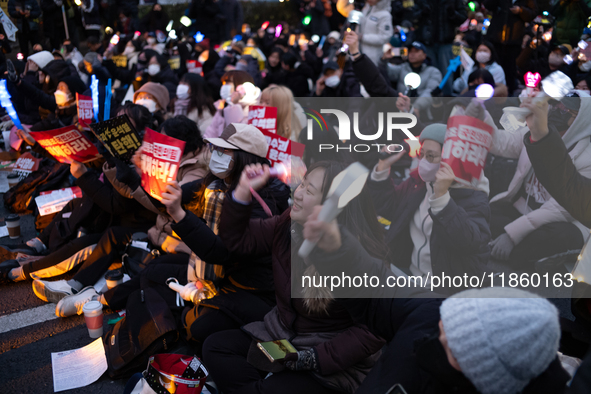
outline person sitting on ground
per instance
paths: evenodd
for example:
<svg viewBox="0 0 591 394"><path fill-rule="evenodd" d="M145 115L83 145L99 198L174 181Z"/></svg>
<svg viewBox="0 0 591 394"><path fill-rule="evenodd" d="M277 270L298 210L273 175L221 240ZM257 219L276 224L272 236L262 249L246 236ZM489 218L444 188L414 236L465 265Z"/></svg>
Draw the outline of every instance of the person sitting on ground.
<svg viewBox="0 0 591 394"><path fill-rule="evenodd" d="M426 279L430 275L456 272L481 274L489 260L490 248L488 244L490 240L490 209L488 201L489 184L484 172L475 188L468 188L457 182L452 168L446 163L442 162L442 152L447 126L443 124L432 124L424 128L420 136L421 147L418 169L411 172L410 178L396 186L389 181L390 167L403 156L405 152L395 153L386 159L382 160L374 167L370 177L369 185L377 213L391 223L386 233L386 239L391 251L397 257L391 262L399 268Z"/></svg>
<svg viewBox="0 0 591 394"><path fill-rule="evenodd" d="M499 129L494 131L491 153L508 158L518 159L517 170L510 183L508 190L491 198L491 208L492 256L497 259L508 261L514 267L520 270L530 270L534 261L571 250L581 249L590 230L572 217L565 208L560 205L540 182L527 154L522 134ZM591 130L588 126L591 120L591 98L581 91L570 94L543 114L539 111L534 112L538 117L545 115L546 119L528 117L528 126L537 127L544 125L560 135L578 172L585 177L591 177L591 146L590 142Z"/></svg>
<svg viewBox="0 0 591 394"><path fill-rule="evenodd" d="M303 181L295 191L293 207L282 214L266 219L250 219L251 203L251 190L257 190L269 180L269 170L267 166L255 165L246 168L234 193L225 200L220 223L220 238L232 251L254 255L272 253L272 260L277 306L265 316L264 320L246 325L242 329L219 332L210 336L204 343L203 357L212 378L223 392L277 392L294 393L304 391L319 393L354 392L377 360L385 341L370 332L363 324L356 324L341 301L333 298L329 289L325 287L300 286L291 271L313 276L319 275L313 265L307 266L296 253L303 241L302 227L313 208L325 200L331 183L337 174L344 169L344 165L334 162L317 162L309 168ZM380 229L367 194L363 193L345 207L338 219L356 235L367 252L379 259L386 257L387 249L383 242ZM283 364L271 363L256 346L256 341L270 341L287 339L299 352L290 353ZM274 372L268 379L263 379L267 372ZM300 296L292 298L292 292Z"/></svg>

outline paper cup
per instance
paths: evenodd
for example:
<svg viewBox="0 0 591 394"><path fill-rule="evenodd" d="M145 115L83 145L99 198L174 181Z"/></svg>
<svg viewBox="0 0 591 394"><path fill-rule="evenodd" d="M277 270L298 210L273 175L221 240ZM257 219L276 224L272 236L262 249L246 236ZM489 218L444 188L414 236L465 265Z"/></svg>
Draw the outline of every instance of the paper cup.
<svg viewBox="0 0 591 394"><path fill-rule="evenodd" d="M5 218L5 220L9 235L10 239L17 239L19 238L21 234L20 227L20 216L16 214L11 214Z"/></svg>
<svg viewBox="0 0 591 394"><path fill-rule="evenodd" d="M10 151L11 148L10 143L10 130L6 131L3 131L2 133L4 141L4 148L6 152Z"/></svg>
<svg viewBox="0 0 591 394"><path fill-rule="evenodd" d="M109 290L113 288L122 283L123 283L123 272L118 269L116 270L109 271L105 274L106 284Z"/></svg>
<svg viewBox="0 0 591 394"><path fill-rule="evenodd" d="M18 174L12 173L7 176L9 187L10 188L11 188L15 186L19 183L20 179Z"/></svg>
<svg viewBox="0 0 591 394"><path fill-rule="evenodd" d="M83 306L83 311L90 338L98 338L102 336L103 332L103 305L98 301L90 301Z"/></svg>

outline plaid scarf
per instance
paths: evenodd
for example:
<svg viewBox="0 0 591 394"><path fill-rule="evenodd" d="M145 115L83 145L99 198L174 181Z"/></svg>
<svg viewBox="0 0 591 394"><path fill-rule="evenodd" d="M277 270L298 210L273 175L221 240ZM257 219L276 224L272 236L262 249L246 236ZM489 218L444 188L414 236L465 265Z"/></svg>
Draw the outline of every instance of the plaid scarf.
<svg viewBox="0 0 591 394"><path fill-rule="evenodd" d="M222 211L222 206L226 192L226 188L222 180L216 180L209 185L204 192L204 206L202 218L206 221L208 227L217 235L220 215ZM202 260L192 252L189 263L190 267L189 272L195 275L194 280L189 274L189 280L193 281L199 279L214 282L224 277L224 273L223 266L211 264L202 261Z"/></svg>

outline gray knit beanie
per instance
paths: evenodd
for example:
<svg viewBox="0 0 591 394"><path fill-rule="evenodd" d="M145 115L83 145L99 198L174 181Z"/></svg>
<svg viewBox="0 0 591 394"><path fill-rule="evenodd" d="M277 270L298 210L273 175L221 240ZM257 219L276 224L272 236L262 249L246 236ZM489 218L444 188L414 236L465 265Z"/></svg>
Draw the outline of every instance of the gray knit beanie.
<svg viewBox="0 0 591 394"><path fill-rule="evenodd" d="M464 291L444 301L440 308L441 318L451 352L457 360L464 374L482 394L511 394L521 392L532 379L541 374L549 365L557 355L560 337L560 330L557 309L547 300L525 291L511 288L488 288L484 289Z"/></svg>
<svg viewBox="0 0 591 394"><path fill-rule="evenodd" d="M425 139L430 139L440 143L442 145L444 144L446 131L447 129L447 124L435 123L429 125L424 128L420 135L419 139L421 144L423 143Z"/></svg>

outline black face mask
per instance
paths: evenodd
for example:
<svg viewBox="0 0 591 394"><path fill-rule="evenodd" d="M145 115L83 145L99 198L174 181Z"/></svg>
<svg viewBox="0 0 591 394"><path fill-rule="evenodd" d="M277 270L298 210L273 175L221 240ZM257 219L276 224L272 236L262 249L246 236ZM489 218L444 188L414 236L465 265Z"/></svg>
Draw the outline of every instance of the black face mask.
<svg viewBox="0 0 591 394"><path fill-rule="evenodd" d="M553 128L560 133L566 132L569 127L568 121L569 122L572 116L569 112L565 113L557 108L551 108L548 113L548 126Z"/></svg>
<svg viewBox="0 0 591 394"><path fill-rule="evenodd" d="M455 387L462 388L476 392L476 390L470 381L466 378L464 374L452 367L448 360L447 355L443 346L439 340L439 334L437 333L427 338L421 343L417 345L416 350L417 360L421 368L429 373L440 384L450 388Z"/></svg>

